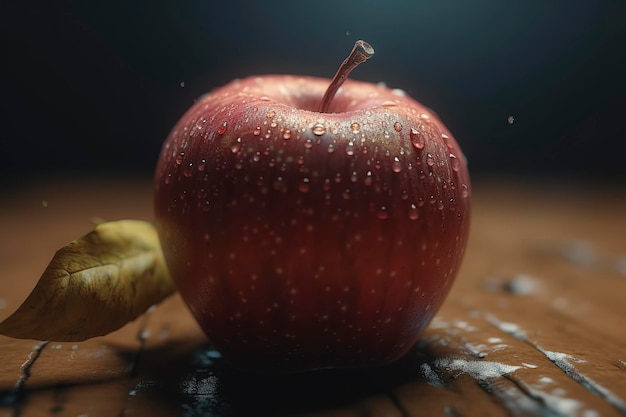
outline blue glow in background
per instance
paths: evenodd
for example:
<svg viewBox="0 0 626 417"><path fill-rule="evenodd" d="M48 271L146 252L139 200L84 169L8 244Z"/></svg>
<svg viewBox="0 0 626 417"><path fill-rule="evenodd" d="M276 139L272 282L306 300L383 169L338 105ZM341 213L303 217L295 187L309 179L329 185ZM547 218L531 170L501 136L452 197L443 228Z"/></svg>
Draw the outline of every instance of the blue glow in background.
<svg viewBox="0 0 626 417"><path fill-rule="evenodd" d="M267 73L292 73L331 77L357 38L365 39L376 48L376 57L354 71L353 77L401 88L437 112L462 144L475 178L502 175L536 178L556 177L623 182L626 178L624 119L626 115L626 29L626 1L420 1L398 0L376 1L201 1L189 2L111 1L105 2L37 0L33 2L4 2L0 7L0 39L3 55L0 67L2 142L1 185L54 173L74 175L89 172L141 173L150 176L165 135L195 97L236 77Z"/></svg>

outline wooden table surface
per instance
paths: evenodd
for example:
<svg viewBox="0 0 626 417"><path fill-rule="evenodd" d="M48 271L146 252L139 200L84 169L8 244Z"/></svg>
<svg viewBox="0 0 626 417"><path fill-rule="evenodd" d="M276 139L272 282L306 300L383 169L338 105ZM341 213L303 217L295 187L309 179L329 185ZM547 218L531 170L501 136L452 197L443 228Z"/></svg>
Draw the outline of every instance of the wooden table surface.
<svg viewBox="0 0 626 417"><path fill-rule="evenodd" d="M486 416L529 415L594 417L626 415L626 189L550 184L539 186L504 182L475 184L472 232L467 255L454 289L419 344L404 360L383 369L323 372L289 376L247 375L225 367L176 295L132 323L110 335L80 343L49 343L0 337L0 416L260 416L269 415L330 416ZM29 293L56 249L92 229L94 219L151 218L151 186L149 180L99 180L34 185L22 192L5 195L0 202L0 321L12 313Z"/></svg>

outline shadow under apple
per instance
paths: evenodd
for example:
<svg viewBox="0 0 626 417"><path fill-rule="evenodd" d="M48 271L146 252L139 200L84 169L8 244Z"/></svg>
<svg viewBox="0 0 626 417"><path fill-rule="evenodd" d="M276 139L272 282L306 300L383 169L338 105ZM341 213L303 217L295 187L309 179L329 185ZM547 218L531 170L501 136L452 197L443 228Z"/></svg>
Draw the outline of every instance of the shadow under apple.
<svg viewBox="0 0 626 417"><path fill-rule="evenodd" d="M420 381L426 383L420 371L420 366L433 360L425 345L415 347L401 360L383 367L367 369L344 369L324 370L294 374L272 374L250 373L234 368L221 359L220 354L208 345L204 345L189 352L180 352L174 356L162 349L143 350L134 360L135 366L132 373L138 382L135 390L131 391L131 407L141 408L143 402L161 402L163 406L174 410L179 409L183 415L237 416L242 415L287 415L322 412L353 407L365 401L383 401L396 408L400 415L408 415L394 394L395 389L412 382ZM120 355L131 356L137 353L120 351Z"/></svg>

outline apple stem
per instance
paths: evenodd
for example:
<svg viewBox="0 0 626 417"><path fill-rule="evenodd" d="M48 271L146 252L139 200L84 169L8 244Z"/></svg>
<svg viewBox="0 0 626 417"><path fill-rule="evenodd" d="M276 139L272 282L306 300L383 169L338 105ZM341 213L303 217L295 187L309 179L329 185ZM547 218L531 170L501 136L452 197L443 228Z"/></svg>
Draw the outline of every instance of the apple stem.
<svg viewBox="0 0 626 417"><path fill-rule="evenodd" d="M320 112L324 113L328 112L330 105L338 90L347 78L353 69L374 55L374 49L370 44L362 40L357 40L349 56L343 61L333 78L322 99L319 109Z"/></svg>

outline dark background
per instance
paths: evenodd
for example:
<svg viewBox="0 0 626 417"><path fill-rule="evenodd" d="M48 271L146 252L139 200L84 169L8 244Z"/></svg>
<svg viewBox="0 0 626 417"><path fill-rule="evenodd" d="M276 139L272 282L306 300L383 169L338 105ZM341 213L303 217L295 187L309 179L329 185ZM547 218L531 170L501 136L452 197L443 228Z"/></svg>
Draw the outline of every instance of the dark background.
<svg viewBox="0 0 626 417"><path fill-rule="evenodd" d="M574 181L626 182L624 123L626 119L626 1L441 1L389 0L280 2L226 1L39 1L4 1L0 7L1 68L0 73L1 112L0 185L9 187L54 176L77 177L88 175L151 175L161 144L172 126L198 96L237 77L266 73L294 73L331 77L356 40L363 37L376 48L376 57L355 71L353 77L401 88L438 112L462 145L475 178L493 176L570 179Z"/></svg>

